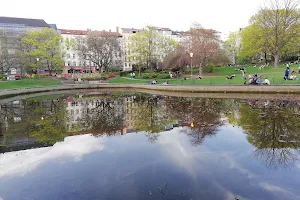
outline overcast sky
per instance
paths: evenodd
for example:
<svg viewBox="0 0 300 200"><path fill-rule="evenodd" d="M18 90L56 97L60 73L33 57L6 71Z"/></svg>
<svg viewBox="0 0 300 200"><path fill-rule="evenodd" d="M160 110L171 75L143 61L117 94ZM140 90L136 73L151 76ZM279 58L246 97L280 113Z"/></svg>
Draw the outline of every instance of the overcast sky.
<svg viewBox="0 0 300 200"><path fill-rule="evenodd" d="M85 29L90 28L94 30L116 30L115 26L131 28L142 28L147 25L151 25L170 28L174 30L187 30L193 22L197 21L202 24L204 28L211 28L222 32L223 37L231 31L235 31L242 27L247 26L249 18L257 12L263 1L261 0L194 0L150 0L146 1L140 0L1 0L0 9L0 15L3 16L29 18L38 18L43 19L48 23L56 23L60 29Z"/></svg>

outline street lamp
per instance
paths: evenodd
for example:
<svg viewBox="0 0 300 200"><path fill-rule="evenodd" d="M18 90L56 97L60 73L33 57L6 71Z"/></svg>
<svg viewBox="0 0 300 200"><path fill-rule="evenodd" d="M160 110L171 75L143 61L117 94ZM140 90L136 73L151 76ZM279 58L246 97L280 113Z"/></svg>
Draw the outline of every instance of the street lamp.
<svg viewBox="0 0 300 200"><path fill-rule="evenodd" d="M192 62L193 54L194 53L190 52L191 64L190 63L191 73L191 79L192 77Z"/></svg>
<svg viewBox="0 0 300 200"><path fill-rule="evenodd" d="M37 67L38 77L40 80L40 75L38 61L39 63L39 58L36 58L37 63Z"/></svg>

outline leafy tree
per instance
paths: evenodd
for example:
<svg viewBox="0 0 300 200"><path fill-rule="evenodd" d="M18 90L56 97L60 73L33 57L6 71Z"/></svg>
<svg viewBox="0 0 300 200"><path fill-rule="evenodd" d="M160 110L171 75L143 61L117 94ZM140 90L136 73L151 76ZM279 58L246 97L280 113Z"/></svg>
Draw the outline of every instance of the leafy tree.
<svg viewBox="0 0 300 200"><path fill-rule="evenodd" d="M137 33L130 37L129 51L131 52L130 54L132 59L138 64L139 68L139 72L140 72L142 67L150 68L154 69L154 67L158 61L162 61L165 56L166 56L168 52L175 48L176 44L176 42L166 37L161 36L157 31L155 27L148 26L142 31Z"/></svg>
<svg viewBox="0 0 300 200"><path fill-rule="evenodd" d="M20 49L19 54L23 63L27 66L28 69L35 71L40 68L44 68L48 70L51 76L53 71L57 70L61 70L64 63L63 57L63 53L61 51L61 39L58 33L53 30L48 28L44 28L44 29L36 31L32 31L28 33L21 38L20 45Z"/></svg>
<svg viewBox="0 0 300 200"><path fill-rule="evenodd" d="M118 33L108 32L102 31L104 32L96 31L89 31L86 37L78 36L76 39L76 48L82 58L87 61L92 63L97 67L95 68L101 71L101 72L110 68L118 66L122 66L122 55L123 57L122 49L122 45L121 40Z"/></svg>
<svg viewBox="0 0 300 200"><path fill-rule="evenodd" d="M239 55L240 47L240 41L241 39L240 32L230 32L227 39L224 44L224 46L229 55L232 64L236 64L238 53Z"/></svg>
<svg viewBox="0 0 300 200"><path fill-rule="evenodd" d="M299 21L300 17L300 13L298 9L298 2L294 0L285 0L281 1L275 0L271 1L269 5L263 8L255 15L251 18L250 22L250 26L246 30L243 37L244 37L243 42L245 46L244 51L249 54L257 53L262 51L266 54L266 53L270 52L274 58L274 63L275 67L278 67L280 57L283 53L285 51L293 46L299 42L300 30L300 25Z"/></svg>

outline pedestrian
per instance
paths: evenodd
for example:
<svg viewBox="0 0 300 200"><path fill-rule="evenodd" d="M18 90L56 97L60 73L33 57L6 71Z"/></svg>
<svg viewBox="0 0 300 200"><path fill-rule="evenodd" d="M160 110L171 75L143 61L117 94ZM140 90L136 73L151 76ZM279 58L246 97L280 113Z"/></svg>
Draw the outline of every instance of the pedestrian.
<svg viewBox="0 0 300 200"><path fill-rule="evenodd" d="M133 71L132 75L134 79L135 77L135 73Z"/></svg>
<svg viewBox="0 0 300 200"><path fill-rule="evenodd" d="M289 69L288 67L285 71L284 76L284 80L286 80L286 82L289 78Z"/></svg>
<svg viewBox="0 0 300 200"><path fill-rule="evenodd" d="M130 78L134 77L133 76L133 73L130 73Z"/></svg>

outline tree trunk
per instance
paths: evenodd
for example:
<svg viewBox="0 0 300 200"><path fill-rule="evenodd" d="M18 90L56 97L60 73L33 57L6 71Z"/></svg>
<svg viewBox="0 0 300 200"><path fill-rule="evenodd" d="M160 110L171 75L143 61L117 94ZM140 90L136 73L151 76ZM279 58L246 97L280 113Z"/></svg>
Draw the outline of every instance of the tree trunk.
<svg viewBox="0 0 300 200"><path fill-rule="evenodd" d="M275 53L274 58L274 67L277 68L278 68L279 62L279 53Z"/></svg>
<svg viewBox="0 0 300 200"><path fill-rule="evenodd" d="M266 66L268 64L267 61L267 53L265 52L264 54L265 62Z"/></svg>
<svg viewBox="0 0 300 200"><path fill-rule="evenodd" d="M199 65L199 75L201 78L202 74L202 61Z"/></svg>
<svg viewBox="0 0 300 200"><path fill-rule="evenodd" d="M139 64L139 77L141 77L141 66Z"/></svg>

